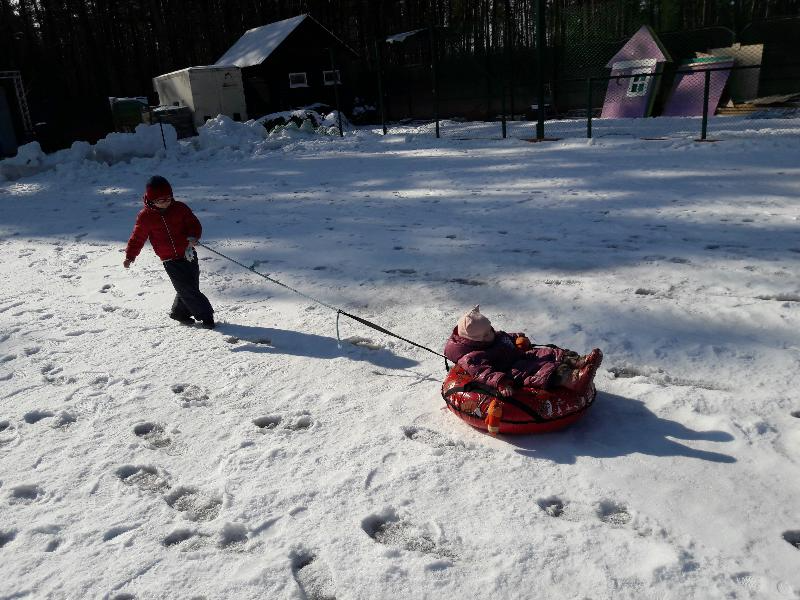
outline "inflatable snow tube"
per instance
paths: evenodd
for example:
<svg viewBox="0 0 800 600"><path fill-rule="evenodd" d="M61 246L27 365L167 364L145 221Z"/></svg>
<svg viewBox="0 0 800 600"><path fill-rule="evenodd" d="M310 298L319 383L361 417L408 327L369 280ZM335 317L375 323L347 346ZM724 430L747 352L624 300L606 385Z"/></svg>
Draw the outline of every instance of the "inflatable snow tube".
<svg viewBox="0 0 800 600"><path fill-rule="evenodd" d="M521 434L544 433L558 430L568 426L581 418L593 403L597 394L595 386L592 382L582 395L563 388L548 390L527 387L519 389L511 397L501 398L503 407L499 427L499 434ZM491 400L497 398L496 391L474 381L470 375L457 365L451 368L442 385L442 396L450 411L470 425L478 429L487 430L485 420Z"/></svg>

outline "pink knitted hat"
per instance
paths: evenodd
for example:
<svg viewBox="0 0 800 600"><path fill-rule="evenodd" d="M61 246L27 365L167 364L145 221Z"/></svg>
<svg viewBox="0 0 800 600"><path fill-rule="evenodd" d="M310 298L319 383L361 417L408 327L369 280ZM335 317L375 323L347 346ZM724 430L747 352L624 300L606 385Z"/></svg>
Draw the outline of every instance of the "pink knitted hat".
<svg viewBox="0 0 800 600"><path fill-rule="evenodd" d="M457 332L459 336L475 341L486 342L490 342L494 340L494 333L489 319L480 313L479 305L476 305L472 310L464 314L458 321Z"/></svg>

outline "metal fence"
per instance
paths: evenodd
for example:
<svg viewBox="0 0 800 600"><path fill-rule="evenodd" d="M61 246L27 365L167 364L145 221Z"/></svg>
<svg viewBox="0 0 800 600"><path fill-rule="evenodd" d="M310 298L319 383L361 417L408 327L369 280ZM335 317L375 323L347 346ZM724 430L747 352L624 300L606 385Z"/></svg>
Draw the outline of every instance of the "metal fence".
<svg viewBox="0 0 800 600"><path fill-rule="evenodd" d="M541 54L529 49L513 49L480 55L449 52L442 41L447 33L423 29L400 44L384 45L373 80L379 80L381 112L387 132L399 123L428 124L431 134L452 137L513 137L537 139L629 135L645 138L691 137L698 140L723 139L746 131L752 134L800 134L800 65L796 51L800 30L800 17L745 24L737 34L724 26L677 32L657 32L654 28L631 22L628 36L610 41L601 29L595 36L582 31L580 39L552 38Z"/></svg>

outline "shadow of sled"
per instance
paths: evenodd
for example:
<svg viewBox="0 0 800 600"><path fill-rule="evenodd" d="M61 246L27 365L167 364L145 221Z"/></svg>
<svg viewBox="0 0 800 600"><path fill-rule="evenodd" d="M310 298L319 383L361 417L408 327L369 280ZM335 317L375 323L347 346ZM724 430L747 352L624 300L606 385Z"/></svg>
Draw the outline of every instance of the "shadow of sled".
<svg viewBox="0 0 800 600"><path fill-rule="evenodd" d="M587 456L597 458L610 458L638 454L662 457L680 456L721 463L733 463L737 461L734 457L721 453L694 449L670 438L689 441L729 442L734 439L731 434L721 431L695 431L677 422L659 417L648 409L643 402L611 394L600 392L594 406L581 421L560 432L520 437L505 437L508 443L517 447L516 452L524 456L548 459L560 464L574 464L579 456Z"/></svg>
<svg viewBox="0 0 800 600"><path fill-rule="evenodd" d="M350 341L342 339L342 346L340 350L335 338L300 332L263 327L257 327L226 323L218 323L215 331L247 343L233 347L232 352L246 352L289 355L328 359L344 356L352 360L369 362L374 365L389 369L405 369L419 364L418 361L396 355L389 350L372 344L362 338L350 338Z"/></svg>

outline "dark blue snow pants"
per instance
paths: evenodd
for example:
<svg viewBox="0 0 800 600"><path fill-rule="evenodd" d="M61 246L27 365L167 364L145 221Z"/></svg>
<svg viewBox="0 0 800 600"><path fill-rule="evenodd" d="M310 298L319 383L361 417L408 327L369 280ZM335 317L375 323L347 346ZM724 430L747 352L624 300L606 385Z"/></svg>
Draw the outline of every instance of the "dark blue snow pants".
<svg viewBox="0 0 800 600"><path fill-rule="evenodd" d="M213 318L214 310L206 296L199 290L199 265L196 253L194 253L194 260L189 261L184 258L165 261L162 263L176 291L176 295L172 307L170 316L179 320L185 320L192 316L198 320L205 320Z"/></svg>

